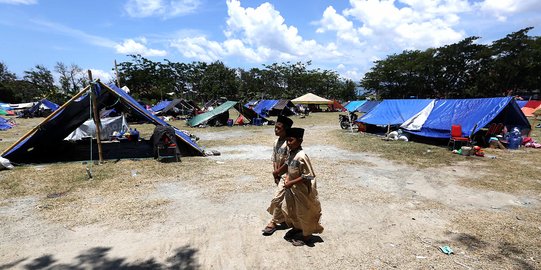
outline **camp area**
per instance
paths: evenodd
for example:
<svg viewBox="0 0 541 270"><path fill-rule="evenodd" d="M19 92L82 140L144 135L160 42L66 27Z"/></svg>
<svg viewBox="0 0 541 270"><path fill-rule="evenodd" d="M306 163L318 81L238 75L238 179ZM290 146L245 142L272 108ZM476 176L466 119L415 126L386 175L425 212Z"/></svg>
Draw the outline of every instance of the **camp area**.
<svg viewBox="0 0 541 270"><path fill-rule="evenodd" d="M356 269L361 265L371 265L377 268L419 269L432 267L436 268L462 269L463 265L476 269L497 269L504 265L508 268L533 269L540 267L537 250L541 248L540 219L541 169L538 165L541 154L539 149L522 148L518 150L487 149L484 158L452 154L446 147L416 142L386 141L372 134L340 129L336 120L340 112L328 113L313 113L306 117L292 116L296 126L306 128L304 147L314 165L323 215L321 222L325 229L312 247L296 248L283 239L285 230L279 230L271 236L262 236L260 231L271 216L265 211L275 190L269 162L274 135L274 126L215 127L206 129L186 127L183 121L169 122L198 136L198 145L206 149L220 151L220 156L183 156L181 162L161 163L151 158L110 160L100 165L91 164L92 179L88 178L86 161L18 166L11 170L0 171L1 255L2 267L22 268L46 259L55 261L53 265L74 268L84 257L97 257L95 268L106 268L121 260L128 265L156 268L167 266L170 258L182 258L177 263L185 268L198 269L274 268L276 263L287 269L314 263L323 269ZM0 146L4 149L44 119L18 119L18 127L3 132ZM150 138L154 129L154 124L129 125L139 130L141 138ZM442 254L440 246L452 247L453 255ZM540 129L533 128L531 137L539 141ZM532 127L540 121L530 117Z"/></svg>

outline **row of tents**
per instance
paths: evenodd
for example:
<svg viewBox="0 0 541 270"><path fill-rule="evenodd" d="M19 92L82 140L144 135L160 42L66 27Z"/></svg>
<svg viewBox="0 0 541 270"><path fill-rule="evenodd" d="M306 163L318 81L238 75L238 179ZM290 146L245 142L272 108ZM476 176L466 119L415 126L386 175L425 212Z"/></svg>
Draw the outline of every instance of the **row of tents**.
<svg viewBox="0 0 541 270"><path fill-rule="evenodd" d="M188 120L187 124L192 127L204 125L209 125L209 126L230 124L235 125L249 124L258 125L262 123L272 123L272 121L268 121L268 117L282 115L289 116L297 114L299 110L298 106L309 107L313 111L321 110L320 106L325 107L327 111L343 110L343 106L335 100L331 100L323 98L311 93L308 93L293 100L280 99L280 100L264 100L251 101L243 105L240 104L236 101L227 101L210 111L196 115ZM229 112L233 107L239 115L234 118L230 118Z"/></svg>
<svg viewBox="0 0 541 270"><path fill-rule="evenodd" d="M11 116L26 117L24 118L35 117L45 117L57 109L58 109L59 105L46 99L41 99L40 101L34 102L14 104L0 103L0 115Z"/></svg>
<svg viewBox="0 0 541 270"><path fill-rule="evenodd" d="M496 98L456 99L395 99L383 100L355 121L367 125L401 128L408 133L423 137L439 139L449 139L452 125L460 125L462 129L462 135L466 138L492 123L502 123L509 127L517 127L522 130L531 130L531 126L525 114L513 97L498 97Z"/></svg>
<svg viewBox="0 0 541 270"><path fill-rule="evenodd" d="M4 151L1 156L9 160L13 163L43 163L63 161L85 160L89 157L81 158L81 153L86 152L88 154L88 144L70 142L64 140L90 118L92 92L95 98L92 102L99 112L114 110L118 112L128 112L157 126L165 126L174 128L177 145L183 156L204 156L205 152L190 135L170 125L149 111L123 90L112 84L107 86L97 80L54 111L41 122ZM153 153L153 147L151 142L121 143L113 143L105 144L103 154L104 159L151 157ZM92 140L89 148L93 156L97 158L97 147L92 147Z"/></svg>
<svg viewBox="0 0 541 270"><path fill-rule="evenodd" d="M51 112L42 122L25 134L12 145L2 152L1 157L5 158L16 164L41 163L64 161L84 160L88 158L81 158L81 153L90 151L91 155L97 157L97 147L92 147L96 142L90 139L90 147L83 148L83 142L74 142L70 140L86 137L92 132L91 106L95 105L99 115L109 111L127 112L158 126L170 127L174 129L178 147L183 156L206 156L204 149L199 146L193 136L170 125L158 116L172 110L185 110L182 113L199 109L196 104L183 100L174 100L160 103L149 110L133 98L126 92L113 84L109 86L97 81L87 87L61 106L44 100L34 104L26 111L33 111L47 105ZM229 110L233 108L239 112L239 117L235 120L249 123L257 119L259 123L268 121L268 116L275 114L294 114L294 103L309 105L326 105L333 108L338 102L321 98L310 94L293 101L259 101L255 106L243 105L235 101L227 101L212 110L205 113L195 115L187 123L191 126L205 125L213 121L220 121L229 120ZM152 145L148 142L137 142L133 144L117 144L113 143L105 144L103 155L104 159L148 157L152 155ZM115 118L112 124L127 129L124 118ZM92 92L95 99L91 104ZM101 127L110 125L104 122Z"/></svg>

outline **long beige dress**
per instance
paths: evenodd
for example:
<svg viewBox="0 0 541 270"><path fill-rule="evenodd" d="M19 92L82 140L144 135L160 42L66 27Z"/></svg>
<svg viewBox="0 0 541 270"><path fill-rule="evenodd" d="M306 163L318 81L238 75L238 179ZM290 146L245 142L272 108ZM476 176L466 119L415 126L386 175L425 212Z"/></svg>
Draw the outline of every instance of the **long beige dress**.
<svg viewBox="0 0 541 270"><path fill-rule="evenodd" d="M267 210L273 217L271 221L277 224L284 222L284 216L281 209L282 202L284 198L284 181L282 176L279 182L274 197L271 201L270 205ZM273 151L271 159L273 163L277 163L279 168L287 159L287 147L286 140L281 140L277 138L273 145Z"/></svg>
<svg viewBox="0 0 541 270"><path fill-rule="evenodd" d="M303 150L300 148L290 152L287 163L289 179L295 179L302 176L304 180L299 183L294 185L290 188L285 188L284 199L282 205L282 210L287 224L303 231L303 235L306 236L316 233L322 233L324 229L320 224L321 212L321 205L319 201L315 176L310 160Z"/></svg>

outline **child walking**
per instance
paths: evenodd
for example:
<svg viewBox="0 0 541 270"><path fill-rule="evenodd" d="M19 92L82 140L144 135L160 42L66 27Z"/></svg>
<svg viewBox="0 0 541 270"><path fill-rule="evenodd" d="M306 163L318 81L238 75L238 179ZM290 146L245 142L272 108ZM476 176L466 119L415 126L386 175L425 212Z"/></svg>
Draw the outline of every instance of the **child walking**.
<svg viewBox="0 0 541 270"><path fill-rule="evenodd" d="M319 201L315 176L309 157L305 153L301 146L303 141L304 129L300 128L291 128L286 130L287 144L289 151L287 163L287 173L284 180L285 195L282 205L282 210L286 222L292 229L286 233L285 238L295 246L301 246L307 244L314 233L322 233L324 229L320 224L321 210L321 205ZM294 236L302 231L302 239L294 239Z"/></svg>

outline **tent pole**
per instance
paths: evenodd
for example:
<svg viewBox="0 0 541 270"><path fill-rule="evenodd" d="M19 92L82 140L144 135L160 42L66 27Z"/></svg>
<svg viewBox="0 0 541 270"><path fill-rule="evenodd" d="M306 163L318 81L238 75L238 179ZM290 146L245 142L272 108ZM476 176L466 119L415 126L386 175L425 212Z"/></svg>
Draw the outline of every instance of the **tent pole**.
<svg viewBox="0 0 541 270"><path fill-rule="evenodd" d="M120 84L120 79L118 74L117 63L115 58L114 63L115 73L117 86L120 88L121 87Z"/></svg>
<svg viewBox="0 0 541 270"><path fill-rule="evenodd" d="M353 125L351 115L349 111L345 111L347 112L350 125L350 130L352 134L353 132Z"/></svg>
<svg viewBox="0 0 541 270"><path fill-rule="evenodd" d="M38 129L40 129L43 124L47 122L61 112L61 111L75 100L77 99L87 92L90 86L87 86L77 94L61 106L47 117L39 124L29 131L23 136L8 148L2 152L2 156L9 152L10 151L18 144L22 141L28 138L31 134L35 133Z"/></svg>
<svg viewBox="0 0 541 270"><path fill-rule="evenodd" d="M96 96L93 90L92 84L93 80L91 70L88 70L88 75L91 83L91 87L90 92L92 103L93 118L96 128L96 133L98 149L99 163L103 162L102 148L101 139L101 122L99 112L97 106L97 101Z"/></svg>

